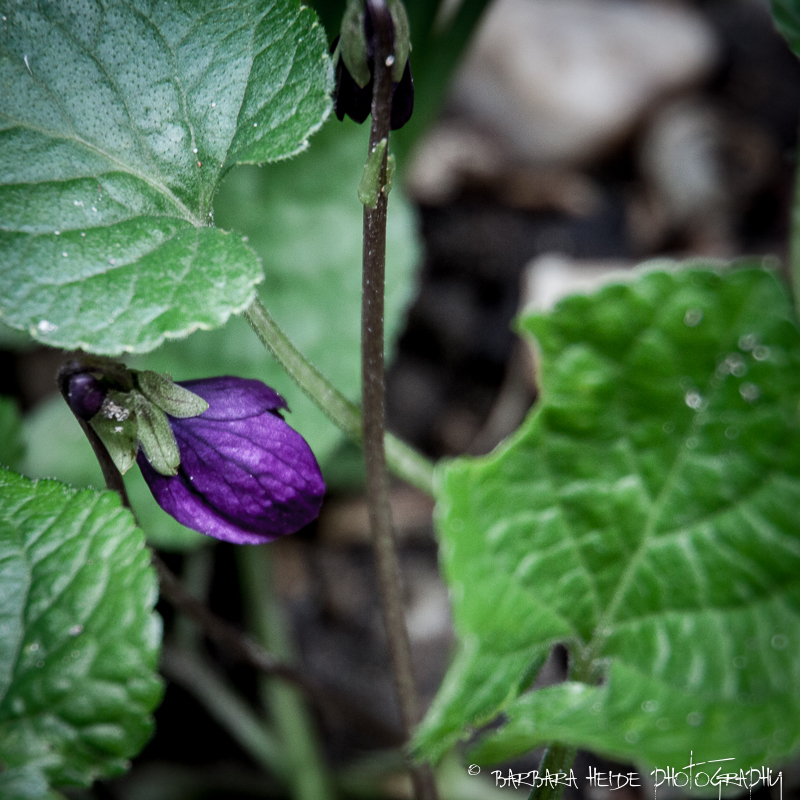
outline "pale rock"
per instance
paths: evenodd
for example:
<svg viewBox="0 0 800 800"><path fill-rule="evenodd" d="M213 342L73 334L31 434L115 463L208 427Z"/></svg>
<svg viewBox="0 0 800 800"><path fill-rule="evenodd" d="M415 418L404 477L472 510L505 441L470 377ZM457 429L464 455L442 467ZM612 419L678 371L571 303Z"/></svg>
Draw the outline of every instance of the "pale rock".
<svg viewBox="0 0 800 800"><path fill-rule="evenodd" d="M631 263L621 260L581 260L557 253L548 253L535 258L526 266L522 276L521 286L520 315L536 312L546 312L552 310L559 301L573 294L591 294L610 283L628 281L631 277Z"/></svg>
<svg viewBox="0 0 800 800"><path fill-rule="evenodd" d="M600 155L629 132L635 124L659 99L698 83L715 65L719 48L712 29L700 14L676 3L638 2L634 0L496 0L481 26L455 83L453 99L456 108L476 123L496 133L515 156L537 163L581 163Z"/></svg>

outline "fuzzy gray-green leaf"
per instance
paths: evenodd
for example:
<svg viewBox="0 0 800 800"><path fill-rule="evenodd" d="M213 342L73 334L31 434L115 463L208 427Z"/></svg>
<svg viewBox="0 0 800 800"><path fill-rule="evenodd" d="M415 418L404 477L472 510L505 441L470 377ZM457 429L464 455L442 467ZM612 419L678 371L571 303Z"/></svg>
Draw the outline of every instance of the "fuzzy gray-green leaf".
<svg viewBox="0 0 800 800"><path fill-rule="evenodd" d="M134 413L122 421L104 416L102 411L93 417L89 424L101 438L115 465L121 474L125 475L135 462L138 450L138 426L136 417ZM53 443L53 447L60 446L60 443Z"/></svg>
<svg viewBox="0 0 800 800"><path fill-rule="evenodd" d="M222 0L136 6L120 1L5 4L0 33L0 318L51 345L109 354L152 349L165 339L219 326L248 305L262 276L257 256L239 237L209 227L212 198L224 172L233 164L274 161L299 152L330 111L331 69L324 35L313 13L294 0L244 0L235 11Z"/></svg>
<svg viewBox="0 0 800 800"><path fill-rule="evenodd" d="M368 84L372 77L367 63L367 45L364 27L364 0L348 0L341 26L341 36L338 47L340 56L353 79L362 89Z"/></svg>

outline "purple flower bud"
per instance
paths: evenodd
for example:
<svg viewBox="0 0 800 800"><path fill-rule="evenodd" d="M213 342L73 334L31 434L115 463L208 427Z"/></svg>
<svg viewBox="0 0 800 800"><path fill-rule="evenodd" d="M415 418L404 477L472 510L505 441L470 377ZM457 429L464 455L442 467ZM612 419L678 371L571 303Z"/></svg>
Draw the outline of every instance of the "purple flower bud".
<svg viewBox="0 0 800 800"><path fill-rule="evenodd" d="M296 531L318 517L325 487L317 461L305 440L284 421L279 410L287 407L285 400L273 390L259 381L226 376L185 382L179 384L207 401L209 408L198 416L180 419L168 416L180 453L180 466L176 476L164 476L153 470L140 449L137 459L143 475L157 502L164 510L186 526L219 539L238 544L259 544Z"/></svg>
<svg viewBox="0 0 800 800"><path fill-rule="evenodd" d="M363 123L371 113L371 108L374 83L372 77L365 87L360 87L353 78L341 58L336 67L334 94L334 112L341 122L346 115L359 124ZM401 82L392 84L392 103L390 121L390 130L397 130L403 127L412 115L414 102L414 89L410 63L407 59ZM371 72L373 63L370 59L369 64Z"/></svg>
<svg viewBox="0 0 800 800"><path fill-rule="evenodd" d="M67 397L70 408L76 416L85 421L90 420L100 409L106 396L107 392L96 378L88 372L78 372L68 377L67 390Z"/></svg>
<svg viewBox="0 0 800 800"><path fill-rule="evenodd" d="M342 55L336 60L335 84L333 93L334 111L338 119L342 121L346 115L359 124L363 123L371 113L372 98L374 89L374 48L373 44L374 28L371 3L367 1L364 5L364 31L366 50L362 56L365 60L370 77L365 86L361 87L348 70ZM392 81L392 101L390 119L390 130L397 130L403 127L412 115L414 102L414 89L409 58L406 57L401 79ZM331 53L334 54L341 37L337 36L331 44ZM395 42L395 27L393 19L391 24L393 44ZM404 52L408 52L411 44L405 41Z"/></svg>

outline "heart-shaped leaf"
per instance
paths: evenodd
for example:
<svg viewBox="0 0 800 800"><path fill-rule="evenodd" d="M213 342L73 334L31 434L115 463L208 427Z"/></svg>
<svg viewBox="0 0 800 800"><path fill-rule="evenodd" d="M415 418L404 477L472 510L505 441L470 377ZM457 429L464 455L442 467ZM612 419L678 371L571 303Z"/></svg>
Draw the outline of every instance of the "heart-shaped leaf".
<svg viewBox="0 0 800 800"><path fill-rule="evenodd" d="M693 749L697 758L738 758L737 768L785 757L800 744L800 490L800 338L784 290L767 271L689 271L646 273L632 283L565 300L549 315L526 317L521 328L536 337L540 351L541 399L518 433L485 459L458 459L441 469L437 493L443 560L452 596L461 650L417 738L418 752L436 757L466 731L504 712L506 723L483 741L471 758L494 761L508 758L550 741L588 748L622 759L680 768ZM571 681L527 693L536 668L556 641L568 645L575 665Z"/></svg>
<svg viewBox="0 0 800 800"><path fill-rule="evenodd" d="M5 4L0 29L0 315L6 324L26 330L48 344L110 354L151 349L165 339L219 326L250 303L262 275L256 254L238 237L210 227L212 197L224 172L233 164L274 161L299 152L329 112L331 72L325 37L313 13L294 0L246 0L233 8L221 0L153 4L81 0L71 3Z"/></svg>

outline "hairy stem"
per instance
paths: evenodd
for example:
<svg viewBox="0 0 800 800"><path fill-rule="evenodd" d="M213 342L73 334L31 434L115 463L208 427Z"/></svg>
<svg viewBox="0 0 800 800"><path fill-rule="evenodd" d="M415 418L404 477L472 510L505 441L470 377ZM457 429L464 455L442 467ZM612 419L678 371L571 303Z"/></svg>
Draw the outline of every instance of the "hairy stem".
<svg viewBox="0 0 800 800"><path fill-rule="evenodd" d="M360 444L362 440L362 426L361 413L358 406L342 395L294 346L257 297L243 314L262 342L300 388L329 418L338 427L352 440ZM386 434L385 444L388 463L393 474L429 495L433 495L433 465L423 456L391 434Z"/></svg>
<svg viewBox="0 0 800 800"><path fill-rule="evenodd" d="M387 197L385 189L388 147L384 146L379 178L377 203L373 209L365 204L363 228L362 319L362 421L368 509L385 627L390 648L395 684L405 734L408 739L419 720L419 704L414 680L410 644L404 616L401 576L392 527L385 447L384 310ZM385 0L367 0L367 8L373 22L374 81L369 148L370 156L389 135L392 97L391 60L393 49L393 23ZM414 767L412 777L417 800L436 797L436 791L431 771L425 767Z"/></svg>

